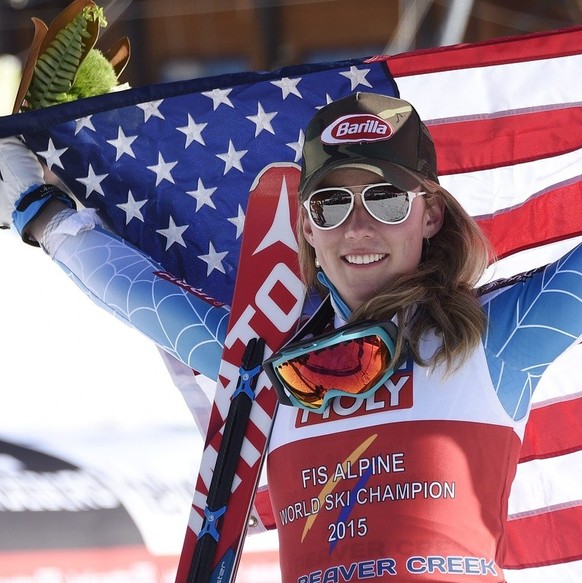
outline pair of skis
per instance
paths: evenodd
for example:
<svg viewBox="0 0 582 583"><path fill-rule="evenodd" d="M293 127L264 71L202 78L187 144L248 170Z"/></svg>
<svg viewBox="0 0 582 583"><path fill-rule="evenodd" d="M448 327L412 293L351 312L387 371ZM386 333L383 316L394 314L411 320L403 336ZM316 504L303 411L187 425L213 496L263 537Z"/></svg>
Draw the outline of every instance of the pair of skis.
<svg viewBox="0 0 582 583"><path fill-rule="evenodd" d="M269 436L277 405L276 397L260 364L292 334L301 314L305 289L298 276L297 259L297 244L294 232L296 208L296 194L299 178L298 167L290 165L271 165L264 169L253 185L248 202L236 287L215 397L186 535L177 575L176 583L229 583L234 581L267 448Z"/></svg>

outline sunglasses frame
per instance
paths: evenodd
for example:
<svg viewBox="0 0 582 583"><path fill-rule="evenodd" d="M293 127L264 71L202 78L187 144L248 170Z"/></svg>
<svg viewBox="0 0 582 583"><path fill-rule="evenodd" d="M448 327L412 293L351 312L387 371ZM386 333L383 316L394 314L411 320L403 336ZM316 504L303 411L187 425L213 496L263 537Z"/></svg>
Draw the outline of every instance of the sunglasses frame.
<svg viewBox="0 0 582 583"><path fill-rule="evenodd" d="M364 185L356 185L349 187L328 187L314 190L302 204L307 211L311 224L316 228L323 231L331 230L336 228L343 224L348 218L354 209L356 195L360 196L365 209L374 219L383 224L392 225L402 224L410 215L413 201L416 197L426 195L426 191L421 191L417 192L413 191L400 190L400 192L407 195L408 207L406 214L402 219L395 221L389 221L383 220L374 215L366 203L365 197L365 193L374 187L385 186L395 187L395 185L388 183L376 183ZM339 191L349 194L351 197L349 209L344 218L335 225L326 227L318 225L313 218L310 208L311 199L314 195L326 192L336 192ZM355 192L351 188L361 189Z"/></svg>
<svg viewBox="0 0 582 583"><path fill-rule="evenodd" d="M313 407L297 398L290 390L286 388L286 384L277 371L277 367L289 361L314 351L328 348L344 342L369 336L377 336L383 341L392 359L395 352L397 333L397 326L391 322L362 321L346 325L321 335L298 341L292 341L263 362L263 368L272 383L280 403L290 406L294 406L308 411L321 414L327 409L329 402L332 398L341 396L362 399L368 397L381 387L394 373L397 366L387 368L377 382L364 392L352 394L333 388L327 390L319 407Z"/></svg>

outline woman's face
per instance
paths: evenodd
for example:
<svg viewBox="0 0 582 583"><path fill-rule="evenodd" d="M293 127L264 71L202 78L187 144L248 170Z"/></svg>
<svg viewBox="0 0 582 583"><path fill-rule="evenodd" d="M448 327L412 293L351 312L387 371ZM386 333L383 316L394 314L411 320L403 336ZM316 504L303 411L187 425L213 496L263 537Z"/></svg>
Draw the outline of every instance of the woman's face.
<svg viewBox="0 0 582 583"><path fill-rule="evenodd" d="M434 197L440 202L428 208L423 196L413 198L410 215L404 222L394 225L388 225L380 222L371 216L364 207L361 198L357 194L354 207L347 219L338 227L324 231L316 228L306 216L303 222L303 232L306 239L313 248L321 267L352 311L376 294L397 276L414 272L420 263L424 239L433 237L442 226L443 214L442 198ZM385 182L383 178L369 171L353 169L340 169L328 175L318 188L337 186L347 187Z"/></svg>

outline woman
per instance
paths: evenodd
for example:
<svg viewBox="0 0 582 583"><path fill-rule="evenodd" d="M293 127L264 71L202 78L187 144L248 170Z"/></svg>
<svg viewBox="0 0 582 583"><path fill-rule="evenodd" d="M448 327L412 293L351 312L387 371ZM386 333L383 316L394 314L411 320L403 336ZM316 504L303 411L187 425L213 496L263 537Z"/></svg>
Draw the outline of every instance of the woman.
<svg viewBox="0 0 582 583"><path fill-rule="evenodd" d="M307 130L300 198L306 204L299 221L301 263L307 283L330 289L337 327L349 320L396 321L399 330L393 362L404 362L387 382L373 393L366 391L364 400L336 396L321 415L280 407L275 424L268 463L270 491L280 537L282 569L289 581L398 580L456 581L462 573L490 581L503 581L504 519L525 420L525 410L511 417L518 396L496 395L490 372L500 361L486 354L481 340L487 329L484 312L473 289L488 261L488 245L472 220L437 182L435 153L429 134L407 102L363 93L337 102L320 111ZM516 298L503 305L503 315L511 315ZM489 325L498 324L497 302L494 310ZM307 399L298 392L293 402ZM311 399L304 409L319 405ZM376 136L368 128L375 123Z"/></svg>
<svg viewBox="0 0 582 583"><path fill-rule="evenodd" d="M307 284L330 298L334 331L327 332L321 346L300 341L265 363L285 405L277 411L268 460L269 491L280 540L281 567L284 582L311 583L375 580L451 582L464 579L502 582L507 502L534 389L544 369L582 333L582 276L582 249L577 248L555 264L477 296L474 287L488 261L489 247L473 221L438 183L434 148L429 134L409 102L378 95L360 93L323 107L307 127L299 199L300 264ZM95 226L94 215L76 214L60 192L38 192L39 175L27 154L23 163L14 164L18 143L4 148L11 165L0 165L6 181L8 169L23 178L17 186L3 186L4 200L18 206L15 221L24 235L38 241L82 281L82 245L113 245L114 238ZM329 381L355 372L346 356L359 358L377 340L384 357L377 379L352 376L343 391ZM219 356L186 360L191 351L165 346L156 331L139 326L185 364L215 375ZM285 366L299 367L313 357L325 359L325 367L310 368L309 387L284 375ZM190 298L184 297L173 312L188 327L196 316ZM323 332L310 321L302 334ZM347 329L351 339L337 343L337 334ZM545 293L550 279L555 296ZM102 295L101 302L122 304ZM31 190L18 204L20 192ZM223 338L213 338L218 348Z"/></svg>

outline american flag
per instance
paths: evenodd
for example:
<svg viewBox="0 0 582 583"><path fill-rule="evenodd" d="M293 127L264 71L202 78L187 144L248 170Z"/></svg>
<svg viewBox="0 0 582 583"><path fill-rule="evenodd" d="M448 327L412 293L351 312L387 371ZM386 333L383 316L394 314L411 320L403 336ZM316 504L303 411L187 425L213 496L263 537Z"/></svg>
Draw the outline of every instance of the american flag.
<svg viewBox="0 0 582 583"><path fill-rule="evenodd" d="M373 90L395 96L396 87L383 62L364 64L359 60L318 66L290 68L271 74L243 74L145 87L59 106L6 119L0 128L0 133L23 133L30 148L37 152L83 204L99 209L111 228L123 238L138 246L170 272L218 300L230 305L233 293L248 194L255 179L269 163L299 163L304 136L303 130L318 108L333 100L357 90Z"/></svg>
<svg viewBox="0 0 582 583"><path fill-rule="evenodd" d="M582 240L582 111L579 104L582 93L582 26L571 29L385 57L286 69L275 73L237 75L141 88L0 119L0 136L21 133L84 204L98 208L116 232L148 253L169 271L227 304L232 298L247 196L255 177L271 162L299 162L304 126L319 106L358 89L394 94L393 74L402 97L414 103L436 139L441 181L480 222L501 258L489 277L504 277L551 261ZM512 583L582 580L582 479L581 376L582 346L578 343L549 368L536 393L517 474L510 498L509 543L507 580Z"/></svg>

